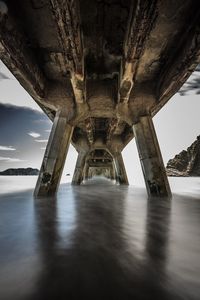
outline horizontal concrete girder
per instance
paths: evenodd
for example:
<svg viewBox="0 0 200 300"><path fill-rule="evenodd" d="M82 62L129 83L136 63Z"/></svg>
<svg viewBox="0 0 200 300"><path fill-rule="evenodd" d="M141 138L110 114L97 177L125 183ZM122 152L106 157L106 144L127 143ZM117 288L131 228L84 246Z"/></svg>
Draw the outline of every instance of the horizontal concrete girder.
<svg viewBox="0 0 200 300"><path fill-rule="evenodd" d="M195 69L200 62L200 10L199 3L194 1L192 9L188 13L188 18L189 22L185 22L181 33L180 34L179 41L176 40L177 44L175 48L175 51L171 51L166 60L165 65L160 73L156 91L156 98L159 99L151 109L153 115L155 115L167 102L181 87L186 81Z"/></svg>
<svg viewBox="0 0 200 300"><path fill-rule="evenodd" d="M150 1L146 0L139 0L132 3L129 16L129 20L125 37L124 46L124 59L121 66L121 75L119 93L119 102L128 102L130 94L134 84L136 74L139 61L146 43L157 16L157 9L156 11L157 0Z"/></svg>
<svg viewBox="0 0 200 300"><path fill-rule="evenodd" d="M80 15L78 1L76 0L72 1L66 0L67 1L59 0L49 0L51 7L52 15L55 21L57 28L58 36L62 50L63 61L64 65L62 67L65 71L66 75L69 71L70 73L71 83L77 103L83 103L85 100L85 90L84 67L84 60L82 42L82 37L80 23Z"/></svg>
<svg viewBox="0 0 200 300"><path fill-rule="evenodd" d="M33 98L37 101L43 98L45 90L46 83L46 79L43 74L39 67L34 54L31 49L27 47L26 42L26 37L15 21L10 15L8 11L4 16L0 11L0 58L21 84Z"/></svg>

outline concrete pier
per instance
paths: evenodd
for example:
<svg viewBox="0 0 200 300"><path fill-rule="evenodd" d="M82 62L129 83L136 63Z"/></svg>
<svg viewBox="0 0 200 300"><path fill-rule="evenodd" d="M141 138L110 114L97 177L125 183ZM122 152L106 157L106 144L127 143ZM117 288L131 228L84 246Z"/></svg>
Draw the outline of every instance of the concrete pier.
<svg viewBox="0 0 200 300"><path fill-rule="evenodd" d="M140 159L142 169L149 197L150 196L171 196L171 193L167 176L160 149L151 116L142 116L139 120L133 127Z"/></svg>
<svg viewBox="0 0 200 300"><path fill-rule="evenodd" d="M86 153L82 152L79 152L75 168L72 181L72 185L80 185L83 179L84 175L84 169L86 157Z"/></svg>
<svg viewBox="0 0 200 300"><path fill-rule="evenodd" d="M124 165L123 158L121 153L117 153L115 154L114 155L114 160L116 168L116 174L117 180L119 183L120 184L126 185L130 184L128 182L128 178L126 172L125 166Z"/></svg>
<svg viewBox="0 0 200 300"><path fill-rule="evenodd" d="M85 180L88 180L89 178L89 165L87 161L85 163L84 170L83 174L84 173L83 179Z"/></svg>
<svg viewBox="0 0 200 300"><path fill-rule="evenodd" d="M115 180L115 172L114 163L112 163L112 165L110 167L110 178L111 180Z"/></svg>
<svg viewBox="0 0 200 300"><path fill-rule="evenodd" d="M41 168L36 186L34 193L35 197L39 197L44 196L55 194L57 190L59 184L63 169L68 149L73 131L73 127L67 122L67 116L66 111L57 111L53 124L49 139L44 156Z"/></svg>
<svg viewBox="0 0 200 300"><path fill-rule="evenodd" d="M108 170L111 159L104 153L109 149L110 153L121 153L129 142L136 137L142 163L148 194L170 195L170 189L167 181L159 148L150 119L142 117L148 114L153 118L180 88L197 66L200 61L200 36L199 32L200 22L200 6L198 1L163 1L159 0L117 1L62 0L40 1L1 1L0 12L0 58L44 112L54 123L53 127L63 128L51 134L47 149L36 188L35 195L48 195L56 192L66 153L70 141L78 152L102 151L103 156L97 155L98 163L106 164ZM82 173L82 158L78 159L73 181L73 184L80 184L82 178L86 179L96 172L89 172L87 162ZM116 172L116 179L122 184L128 184L126 171L120 154L115 158ZM63 119L58 121L58 112L64 110L68 112L68 122ZM67 141L59 141L65 137ZM102 173L100 168L97 173ZM109 176L106 170L105 175Z"/></svg>

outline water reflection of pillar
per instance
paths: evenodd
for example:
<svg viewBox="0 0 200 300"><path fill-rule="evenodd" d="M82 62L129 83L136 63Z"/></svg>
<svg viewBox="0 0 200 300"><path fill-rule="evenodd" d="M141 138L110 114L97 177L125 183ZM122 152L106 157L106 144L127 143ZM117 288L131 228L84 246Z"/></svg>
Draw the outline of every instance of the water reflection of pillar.
<svg viewBox="0 0 200 300"><path fill-rule="evenodd" d="M146 273L148 278L146 279L151 285L151 291L153 297L153 293L163 293L165 294L169 292L167 288L167 282L168 284L167 275L167 271L166 269L169 255L168 242L169 242L171 209L171 202L161 199L154 199L148 201L147 207L146 230L146 247L145 251L146 253L147 269L148 269Z"/></svg>
<svg viewBox="0 0 200 300"><path fill-rule="evenodd" d="M106 295L110 294L123 296L125 291L122 267L126 245L122 229L124 214L124 199L126 196L126 190L116 191L116 187L111 186L112 190L108 192L107 197L103 197L105 194L104 189L92 187L89 190L86 186L72 187L73 194L69 191L75 205L76 215L75 223L73 228L65 226L66 236L60 234L59 227L65 225L67 216L70 212L64 214L62 225L58 213L58 209L62 200L51 199L48 202L43 199L38 199L35 203L35 216L37 228L37 245L39 253L41 257L41 270L37 280L37 286L34 292L29 298L29 300L60 299L81 299L81 297L88 299L106 299ZM116 289L116 284L120 277L120 283ZM112 202L110 201L114 191L115 195Z"/></svg>
<svg viewBox="0 0 200 300"><path fill-rule="evenodd" d="M44 198L35 200L35 204L34 208L35 214L35 218L38 231L37 232L38 234L38 238L39 242L43 249L48 249L49 254L53 248L54 250L55 242L56 242L58 238L57 225L57 199L56 197L52 197L49 202L45 201Z"/></svg>
<svg viewBox="0 0 200 300"><path fill-rule="evenodd" d="M126 240L123 233L124 215L124 207L127 190L116 190L116 186L105 190L105 181L102 186L82 186L78 188L73 187L73 193L75 202L77 217L77 226L73 236L73 260L71 260L71 268L74 269L73 262L78 268L77 274L78 278L74 276L74 284L80 287L74 291L74 299L84 298L89 299L118 299L125 299L128 292L125 287L127 274L123 270L130 264L126 264L126 259L123 254L126 253Z"/></svg>
<svg viewBox="0 0 200 300"><path fill-rule="evenodd" d="M41 268L39 276L37 281L38 283L33 295L30 299L35 299L39 300L46 299L52 299L53 291L53 286L57 280L59 280L58 270L55 266L55 261L59 262L58 261L58 252L57 245L59 238L58 230L57 205L57 201L56 197L48 198L46 202L44 198L35 200L35 204L34 208L36 225L37 230L36 233L36 243L38 250L39 255L41 258Z"/></svg>
<svg viewBox="0 0 200 300"><path fill-rule="evenodd" d="M166 277L166 265L168 254L168 237L170 213L169 203L159 202L149 203L147 215L146 236L146 256L139 255L133 239L128 239L127 233L135 224L132 220L135 214L131 201L126 201L127 188L110 184L105 187L104 180L101 185L93 185L89 182L84 185L70 187L68 191L67 204L62 196L57 203L54 198L47 202L39 198L35 205L35 215L38 232L37 236L38 250L41 257L41 271L38 277L35 292L27 299L31 300L80 299L93 299L97 300L108 299L177 299L168 297L169 292L165 289ZM66 221L72 214L72 205L76 216L73 220L73 226ZM125 222L127 215L127 211L132 211L133 217ZM61 234L60 226L64 229ZM59 215L62 210L62 217Z"/></svg>

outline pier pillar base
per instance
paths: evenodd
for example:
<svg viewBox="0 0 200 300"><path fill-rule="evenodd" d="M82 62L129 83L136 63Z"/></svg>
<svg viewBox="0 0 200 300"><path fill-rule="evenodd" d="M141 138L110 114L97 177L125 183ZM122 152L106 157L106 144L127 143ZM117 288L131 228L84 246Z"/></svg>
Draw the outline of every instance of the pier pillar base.
<svg viewBox="0 0 200 300"><path fill-rule="evenodd" d="M115 179L115 172L113 162L112 165L110 167L110 179L113 180Z"/></svg>
<svg viewBox="0 0 200 300"><path fill-rule="evenodd" d="M83 178L84 180L88 180L89 178L89 169L90 167L87 161L85 163L83 174L84 174Z"/></svg>
<svg viewBox="0 0 200 300"><path fill-rule="evenodd" d="M72 181L72 185L80 185L83 179L84 170L86 155L87 154L83 152L79 152L76 164L74 173Z"/></svg>
<svg viewBox="0 0 200 300"><path fill-rule="evenodd" d="M63 169L67 153L70 143L73 131L73 127L67 123L68 119L66 113L63 111L58 111L54 119L54 121L48 142L45 152L37 183L35 188L34 195L36 197L46 196L55 194L59 185L59 184Z"/></svg>
<svg viewBox="0 0 200 300"><path fill-rule="evenodd" d="M116 178L119 183L123 185L129 185L128 179L127 177L126 170L124 165L123 158L121 153L115 153L114 158L114 160L116 168Z"/></svg>
<svg viewBox="0 0 200 300"><path fill-rule="evenodd" d="M140 118L138 123L133 126L134 133L139 154L141 164L143 172L147 190L149 196L162 196L167 197L171 196L171 192L163 161L156 134L151 116L144 116Z"/></svg>

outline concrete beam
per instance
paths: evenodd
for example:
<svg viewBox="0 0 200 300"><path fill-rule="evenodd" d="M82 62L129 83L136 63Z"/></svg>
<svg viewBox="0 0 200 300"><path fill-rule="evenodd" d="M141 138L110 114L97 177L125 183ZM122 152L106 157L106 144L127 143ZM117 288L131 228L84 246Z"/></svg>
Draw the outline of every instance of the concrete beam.
<svg viewBox="0 0 200 300"><path fill-rule="evenodd" d="M57 112L50 135L44 156L40 172L36 186L34 194L37 197L43 196L54 195L56 192L59 184L63 169L68 149L73 131L73 127L68 123L68 118L66 112L61 110Z"/></svg>
<svg viewBox="0 0 200 300"><path fill-rule="evenodd" d="M86 153L84 152L79 152L75 168L73 177L72 181L72 185L80 185L83 179L84 171L85 161L86 157Z"/></svg>
<svg viewBox="0 0 200 300"><path fill-rule="evenodd" d="M196 6L196 10L193 6L193 10L188 22L185 23L185 26L180 34L179 42L175 48L175 51L171 51L169 55L165 54L164 56L168 57L165 66L162 67L162 72L159 76L159 80L157 90L157 99L160 99L155 104L151 110L153 117L168 101L181 87L189 77L195 69L200 62L200 12L199 3L195 3L192 5Z"/></svg>
<svg viewBox="0 0 200 300"><path fill-rule="evenodd" d="M112 139L114 132L116 129L119 123L119 120L116 118L112 118L110 122L107 134L107 143L109 143Z"/></svg>
<svg viewBox="0 0 200 300"><path fill-rule="evenodd" d="M19 28L19 27L14 19L6 10L4 14L1 10L0 13L0 58L3 62L18 80L20 83L34 99L39 99L44 97L44 92L46 80L38 65L33 53L26 43L27 39L25 35Z"/></svg>
<svg viewBox="0 0 200 300"><path fill-rule="evenodd" d="M106 168L104 167L110 168L112 165L112 163L108 163L102 162L100 163L89 163L90 168L91 167L100 168Z"/></svg>
<svg viewBox="0 0 200 300"><path fill-rule="evenodd" d="M126 172L125 166L124 165L123 158L121 153L116 153L113 155L116 169L116 177L118 182L122 185L129 185L128 178Z"/></svg>
<svg viewBox="0 0 200 300"><path fill-rule="evenodd" d="M80 15L78 1L76 0L71 1L67 0L49 0L51 7L52 15L55 21L57 26L58 37L62 49L64 66L62 66L66 74L70 72L71 76L71 82L73 89L75 98L77 103L83 103L85 100L85 91L84 68L84 59L82 41L82 37L80 25Z"/></svg>
<svg viewBox="0 0 200 300"><path fill-rule="evenodd" d="M121 69L121 76L119 84L119 102L127 103L129 99L130 93L133 87L136 74L140 58L142 56L145 46L146 42L153 27L157 16L157 0L150 1L146 0L138 0L133 2L129 14L130 15L125 39L124 44L124 58L122 62Z"/></svg>
<svg viewBox="0 0 200 300"><path fill-rule="evenodd" d="M141 164L143 172L147 190L149 196L164 196L166 197L171 196L171 192L162 157L152 119L150 116L144 116L140 118L138 123L133 126L135 136L138 150Z"/></svg>

